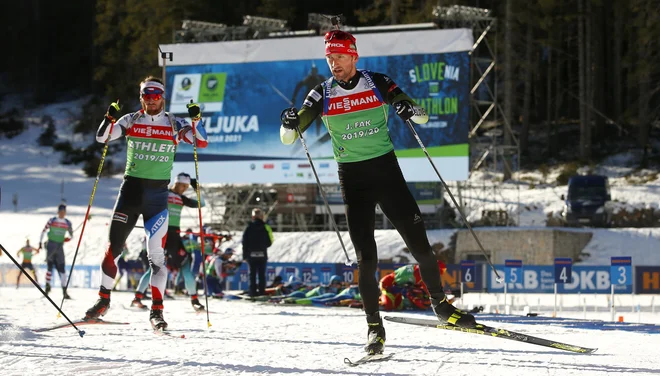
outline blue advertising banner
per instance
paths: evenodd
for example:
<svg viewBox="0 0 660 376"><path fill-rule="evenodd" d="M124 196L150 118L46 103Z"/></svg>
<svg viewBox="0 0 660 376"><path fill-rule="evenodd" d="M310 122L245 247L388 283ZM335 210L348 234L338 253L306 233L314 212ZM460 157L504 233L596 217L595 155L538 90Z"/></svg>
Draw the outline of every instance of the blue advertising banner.
<svg viewBox="0 0 660 376"><path fill-rule="evenodd" d="M327 284L334 273L335 275L336 264L329 263L325 264L319 263L270 263L269 261L266 271L267 284L271 284L276 276L281 276L285 283L291 275L296 276L306 283L313 285L320 284ZM249 286L249 269L247 263L242 263L236 274L237 278L229 278L229 289L234 290L246 290Z"/></svg>
<svg viewBox="0 0 660 376"><path fill-rule="evenodd" d="M419 182L415 183L407 183L408 188L418 204L421 205L425 204L434 205L438 205L442 203L442 194L441 183L437 182ZM324 185L323 188L328 204L333 205L342 205L344 204L339 183L336 185ZM317 194L316 201L317 204L323 204L323 198L319 190Z"/></svg>
<svg viewBox="0 0 660 376"><path fill-rule="evenodd" d="M462 276L461 265L447 265L447 268L441 276L441 279L444 287L454 290L459 289ZM377 278L380 279L386 275L393 272L398 268L408 264L399 264L379 263L378 268ZM473 278L473 282L468 282L464 284L464 291L483 291L484 289L483 279L479 277L477 278ZM478 275L481 276L482 265L476 265L473 270L474 276Z"/></svg>
<svg viewBox="0 0 660 376"><path fill-rule="evenodd" d="M635 293L640 294L660 294L660 266L635 266Z"/></svg>
<svg viewBox="0 0 660 376"><path fill-rule="evenodd" d="M351 283L357 283L358 269L341 264L327 263L269 263L267 270L268 283L272 283L275 276L279 275L286 281L290 275L294 275L310 285L322 284L327 284L334 273ZM558 286L558 293L610 293L610 266L573 266L570 279ZM527 265L519 274L519 281L509 285L509 291L519 293L553 293L555 278L555 265L535 266ZM660 266L639 266L634 268L635 294L660 294ZM76 265L71 278L71 286L78 288L99 288L100 268L96 265ZM489 270L487 281L481 281L484 264L477 264L474 282L465 282L464 291L476 291L503 292L503 285L496 282L495 274ZM228 277L228 288L232 290L245 290L249 287L248 268L247 264L243 263L234 275ZM442 276L444 288L457 289L464 275L460 265L448 265ZM19 270L12 264L0 264L0 286L15 286ZM379 271L375 277L380 278L405 264L379 264ZM131 285L141 277L140 269L136 263L135 267L127 270ZM632 284L614 285L616 293L633 293ZM45 279L46 265L35 265L38 279L42 284ZM59 278L53 278L51 282L53 287L61 287ZM26 278L22 278L21 285L30 287L31 283ZM503 273L504 265L497 265L498 272Z"/></svg>
<svg viewBox="0 0 660 376"><path fill-rule="evenodd" d="M175 52L173 64L168 64L166 70L168 110L179 116L187 117L186 104L192 100L200 103L209 141L208 148L198 150L200 174L208 177L205 181L212 183L308 183L313 181L303 149L298 142L294 145L283 145L280 141L280 112L291 105L299 108L309 91L331 76L318 39L302 38L290 42L310 47L304 58L294 58L286 51L273 51L262 61L244 59L239 62L232 58L205 59L208 50L199 51L199 56L190 58L195 64L179 63ZM418 48L416 52L406 48L407 40L375 34L369 37L384 43L382 56L360 56L357 68L386 74L406 93L429 113L429 122L415 128L446 180L465 180L468 172L468 140L470 95L469 80L470 58L467 50L441 51ZM420 168L420 163L426 159L412 133L395 114L393 108L388 108L388 124L390 136L407 181L433 181L436 177L432 167ZM319 117L306 131L304 136L323 183L338 182L330 138ZM192 146L180 144L174 169L192 172ZM426 32L440 39L449 32L442 30ZM191 48L186 55L196 54L197 49ZM226 42L236 44L247 42Z"/></svg>
<svg viewBox="0 0 660 376"><path fill-rule="evenodd" d="M558 293L610 293L610 266L573 266L571 282L558 285ZM514 284L509 284L508 290L517 293L550 293L554 292L554 265L544 265L542 266L526 266L519 277L519 280ZM495 273L490 270L487 286L489 292L503 292L503 284L497 283ZM615 285L615 291L623 293L632 293L632 285ZM497 270L502 273L503 265L496 265Z"/></svg>
<svg viewBox="0 0 660 376"><path fill-rule="evenodd" d="M79 288L98 288L100 283L100 268L98 265L94 266L86 265L77 265L71 274L70 287ZM0 286L16 286L17 277L21 271L12 264L0 264ZM37 279L43 287L45 282L46 268L46 264L34 264ZM62 288L60 278L54 275L51 281L52 288ZM31 282L24 276L21 277L21 285L26 286L33 286ZM129 277L134 274L129 270ZM67 266L66 269L68 273L70 266Z"/></svg>

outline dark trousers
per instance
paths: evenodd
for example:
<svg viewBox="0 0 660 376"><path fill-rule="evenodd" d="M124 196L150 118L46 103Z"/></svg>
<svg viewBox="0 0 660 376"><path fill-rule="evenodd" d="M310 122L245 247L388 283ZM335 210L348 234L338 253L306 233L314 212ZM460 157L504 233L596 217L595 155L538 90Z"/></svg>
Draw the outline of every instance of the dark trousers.
<svg viewBox="0 0 660 376"><path fill-rule="evenodd" d="M48 241L46 247L47 251L47 255L46 259L47 263L47 271L52 273L53 267L60 273L65 273L65 258L63 248L63 243L59 243L52 241Z"/></svg>
<svg viewBox="0 0 660 376"><path fill-rule="evenodd" d="M267 259L253 259L248 262L249 266L249 279L250 277L249 295L252 296L265 295L266 279L266 269ZM258 278L258 286L257 283L257 276Z"/></svg>
<svg viewBox="0 0 660 376"><path fill-rule="evenodd" d="M363 162L343 163L339 164L339 176L345 208L350 237L355 248L359 269L358 283L364 306L365 313L372 314L378 311L380 291L375 276L378 265L378 257L376 243L374 238L375 220L375 208L378 203L381 209L400 234L413 257L418 261L422 278L432 296L441 299L444 295L436 258L429 243L420 210L406 183L395 156L393 152Z"/></svg>
<svg viewBox="0 0 660 376"><path fill-rule="evenodd" d="M30 262L23 261L21 265L22 268L27 270L28 269L32 270L33 278L36 282L37 280L37 278L35 269L32 263ZM17 288L20 281L20 279L23 273L18 273L17 280Z"/></svg>
<svg viewBox="0 0 660 376"><path fill-rule="evenodd" d="M117 266L114 261L121 255L126 240L133 229L140 215L142 215L147 236L147 248L148 256L152 269L152 287L158 290L161 295L165 284L160 287L154 284L154 279L160 282L166 279L164 244L166 240L167 232L166 226L168 217L167 188L168 180L156 180L144 179L127 176L122 182L114 209L113 216L109 230L109 247L105 254L101 267L104 277L102 277L101 289L111 290L113 286L105 286L109 281L114 279L117 273ZM153 299L161 300L161 296L157 296Z"/></svg>
<svg viewBox="0 0 660 376"><path fill-rule="evenodd" d="M167 257L167 266L172 269L177 270L179 269L185 260L188 254L185 250L185 248L183 244L179 227L168 226L167 237L165 246L165 250Z"/></svg>

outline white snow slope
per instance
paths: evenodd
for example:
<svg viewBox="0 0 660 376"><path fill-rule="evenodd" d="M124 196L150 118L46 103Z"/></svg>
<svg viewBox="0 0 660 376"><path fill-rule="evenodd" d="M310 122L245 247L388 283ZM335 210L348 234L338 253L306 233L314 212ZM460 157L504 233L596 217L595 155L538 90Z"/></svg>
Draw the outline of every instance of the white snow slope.
<svg viewBox="0 0 660 376"><path fill-rule="evenodd" d="M539 374L548 375L603 375L607 374L644 375L657 374L660 369L660 359L657 355L660 335L648 326L624 326L598 327L589 322L574 320L550 320L546 325L533 325L520 317L489 315L483 317L484 323L566 343L599 348L595 354L585 355L500 339L386 322L386 353L394 353L394 357L387 362L367 364L353 368L344 364L345 357L355 360L361 356L366 338L366 327L363 312L348 308L291 307L276 305L264 305L242 301L213 301L209 303L211 328L207 326L206 316L194 313L187 299L165 301L165 317L176 336L185 335L185 339L160 337L151 333L147 312L136 312L126 308L132 297L126 293L113 293L113 306L104 319L130 323L122 326L80 326L86 333L82 339L72 327L37 334L30 330L65 322L63 318L57 319L54 309L35 289L0 288L0 363L3 375L324 375L504 375L509 376ZM92 290L71 290L74 300L65 301L64 310L73 318L79 317L97 298ZM428 315L393 313L397 315L432 318ZM60 295L56 292L54 297L59 304Z"/></svg>

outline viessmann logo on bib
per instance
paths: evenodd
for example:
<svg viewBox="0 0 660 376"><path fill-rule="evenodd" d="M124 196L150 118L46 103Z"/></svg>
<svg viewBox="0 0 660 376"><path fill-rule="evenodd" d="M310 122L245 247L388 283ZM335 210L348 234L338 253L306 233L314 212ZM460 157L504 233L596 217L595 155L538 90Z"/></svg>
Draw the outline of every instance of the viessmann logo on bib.
<svg viewBox="0 0 660 376"><path fill-rule="evenodd" d="M171 204L179 205L183 205L183 201L180 197L173 195L168 195L168 203Z"/></svg>
<svg viewBox="0 0 660 376"><path fill-rule="evenodd" d="M166 140L172 140L172 130L170 126L158 127L139 124L135 124L128 130L128 136L148 138L152 138Z"/></svg>
<svg viewBox="0 0 660 376"><path fill-rule="evenodd" d="M334 115L357 111L365 110L375 108L381 106L381 104L376 95L370 90L363 92L341 97L330 98L328 106L328 115Z"/></svg>

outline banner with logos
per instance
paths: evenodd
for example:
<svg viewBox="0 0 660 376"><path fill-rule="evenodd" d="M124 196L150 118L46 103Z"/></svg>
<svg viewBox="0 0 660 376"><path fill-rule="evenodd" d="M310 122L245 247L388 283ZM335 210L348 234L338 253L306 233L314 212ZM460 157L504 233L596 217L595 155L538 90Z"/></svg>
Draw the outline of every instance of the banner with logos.
<svg viewBox="0 0 660 376"><path fill-rule="evenodd" d="M204 122L210 142L206 149L198 149L200 174L206 183L311 183L315 181L303 148L298 140L293 146L280 143L280 112L291 105L299 108L310 90L331 76L324 57L323 40L319 36L284 40L250 41L207 43L201 48L198 44L182 45L190 47L180 51L181 45L163 45L163 51L174 49L173 61L167 63L167 109L178 116L187 117L186 104L192 101L201 103ZM416 126L416 130L445 180L466 180L468 175L469 87L469 51L472 40L471 33L457 29L357 35L359 55L358 68L386 74L406 93L429 113L429 123ZM435 181L437 177L408 127L396 115L393 108L388 107L389 133L406 179L411 182ZM303 135L322 183L338 182L330 138L324 124L318 117ZM194 173L192 146L180 144L173 170ZM409 42L413 37L434 41L427 45ZM371 47L362 48L362 40L379 46L380 54ZM213 52L216 46L228 54L224 57ZM348 110L360 103L347 103L342 107Z"/></svg>
<svg viewBox="0 0 660 376"><path fill-rule="evenodd" d="M610 265L605 266L573 266L570 281L557 286L557 292L562 294L569 293L610 293L611 289L610 278ZM553 293L555 284L554 269L554 265L525 265L517 279L516 282L508 282L507 289L507 293ZM491 269L488 274L487 288L489 292L504 292L504 284L496 282L496 275ZM633 285L614 285L615 293L633 293ZM505 269L503 265L496 265L498 272L503 276Z"/></svg>
<svg viewBox="0 0 660 376"><path fill-rule="evenodd" d="M419 182L417 183L408 183L408 188L416 201L420 205L426 204L431 205L439 205L443 203L442 190L441 182ZM340 186L338 185L324 185L323 187L326 198L330 205L343 205L344 203L342 197ZM320 191L318 191L316 197L316 204L323 204L323 198Z"/></svg>
<svg viewBox="0 0 660 376"><path fill-rule="evenodd" d="M660 266L636 266L635 269L635 292L638 294L660 294Z"/></svg>
<svg viewBox="0 0 660 376"><path fill-rule="evenodd" d="M309 285L327 284L333 275L338 275L347 283L358 283L358 267L332 263L285 263L269 262L267 266L267 277L269 285L278 275L286 282L293 275ZM558 285L558 293L585 293L610 294L610 265L592 266L573 265L570 282ZM508 285L507 289L508 293L554 293L554 265L525 265L517 281ZM615 285L615 293L655 294L660 294L660 266L637 266L633 268L634 285ZM502 293L504 284L497 283L494 273L483 264L477 263L473 281L464 284L464 291ZM77 288L99 288L100 270L99 265L76 265L71 278L71 286ZM130 260L120 285L122 289L133 289L143 272L138 260ZM460 265L449 264L442 276L444 289L459 290L462 278ZM247 290L249 282L247 263L242 263L233 276L227 277L228 282L227 287L231 290ZM19 271L13 264L0 264L0 286L15 288ZM380 263L375 278L381 278L406 264ZM45 280L46 264L35 265L38 281L43 285ZM21 280L21 287L31 287L31 283L24 276ZM60 288L59 278L55 277L51 281L52 288ZM504 275L504 265L496 265L500 275Z"/></svg>

